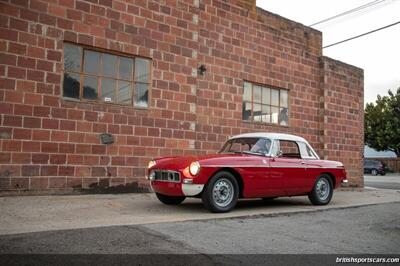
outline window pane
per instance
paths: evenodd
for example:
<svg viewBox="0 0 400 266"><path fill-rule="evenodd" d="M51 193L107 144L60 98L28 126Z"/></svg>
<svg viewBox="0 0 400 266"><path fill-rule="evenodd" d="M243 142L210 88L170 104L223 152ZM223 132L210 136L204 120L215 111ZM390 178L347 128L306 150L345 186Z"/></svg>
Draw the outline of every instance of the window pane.
<svg viewBox="0 0 400 266"><path fill-rule="evenodd" d="M119 86L118 99L118 103L125 104L131 104L132 100L132 83L127 82L119 81Z"/></svg>
<svg viewBox="0 0 400 266"><path fill-rule="evenodd" d="M100 53L92 51L86 50L84 52L84 72L87 73L92 73L97 74L99 73L100 59Z"/></svg>
<svg viewBox="0 0 400 266"><path fill-rule="evenodd" d="M115 102L116 82L116 80L114 79L104 78L102 79L101 90L101 98L106 102Z"/></svg>
<svg viewBox="0 0 400 266"><path fill-rule="evenodd" d="M133 60L132 58L122 57L118 57L120 58L119 69L119 77L120 79L129 80L133 80L133 75L132 70L133 64Z"/></svg>
<svg viewBox="0 0 400 266"><path fill-rule="evenodd" d="M135 61L135 81L144 82L148 82L149 75L148 71L149 67L149 61L144 59L136 58Z"/></svg>
<svg viewBox="0 0 400 266"><path fill-rule="evenodd" d="M63 88L63 95L64 97L75 98L79 99L80 83L80 76L79 74L69 73L64 73Z"/></svg>
<svg viewBox="0 0 400 266"><path fill-rule="evenodd" d="M254 108L253 111L254 122L255 121L261 122L262 120L261 104L254 104L253 107Z"/></svg>
<svg viewBox="0 0 400 266"><path fill-rule="evenodd" d="M271 105L278 106L279 106L279 90L273 89L271 89Z"/></svg>
<svg viewBox="0 0 400 266"><path fill-rule="evenodd" d="M243 102L242 113L243 120L251 120L251 103L247 102Z"/></svg>
<svg viewBox="0 0 400 266"><path fill-rule="evenodd" d="M251 94L252 86L250 83L246 82L244 82L244 88L243 97L243 101L252 101L251 96L252 98Z"/></svg>
<svg viewBox="0 0 400 266"><path fill-rule="evenodd" d="M288 108L280 108L279 117L280 125L287 126L288 124Z"/></svg>
<svg viewBox="0 0 400 266"><path fill-rule="evenodd" d="M78 46L73 45L68 43L64 43L64 71L69 71L80 72L81 68L81 48Z"/></svg>
<svg viewBox="0 0 400 266"><path fill-rule="evenodd" d="M135 100L134 105L140 107L147 107L148 105L148 85L146 84L140 83L136 83L135 88Z"/></svg>
<svg viewBox="0 0 400 266"><path fill-rule="evenodd" d="M271 107L271 123L275 123L278 124L278 122L279 108L277 107Z"/></svg>
<svg viewBox="0 0 400 266"><path fill-rule="evenodd" d="M262 108L262 121L264 122L271 123L271 110L269 105L263 105Z"/></svg>
<svg viewBox="0 0 400 266"><path fill-rule="evenodd" d="M270 96L271 93L269 88L263 88L262 91L262 103L265 104L269 104L267 105L271 104L270 100L271 96L270 98L271 94Z"/></svg>
<svg viewBox="0 0 400 266"><path fill-rule="evenodd" d="M86 76L84 77L83 90L83 98L88 99L97 99L98 93L98 77Z"/></svg>
<svg viewBox="0 0 400 266"><path fill-rule="evenodd" d="M288 107L288 91L286 90L280 90L280 106L283 107Z"/></svg>
<svg viewBox="0 0 400 266"><path fill-rule="evenodd" d="M112 77L116 78L117 76L117 59L118 57L114 55L107 54L103 53L105 54L102 54L103 58L102 64L103 68L103 75Z"/></svg>
<svg viewBox="0 0 400 266"><path fill-rule="evenodd" d="M253 100L254 102L261 103L261 87L259 86L253 86L253 98L254 96Z"/></svg>

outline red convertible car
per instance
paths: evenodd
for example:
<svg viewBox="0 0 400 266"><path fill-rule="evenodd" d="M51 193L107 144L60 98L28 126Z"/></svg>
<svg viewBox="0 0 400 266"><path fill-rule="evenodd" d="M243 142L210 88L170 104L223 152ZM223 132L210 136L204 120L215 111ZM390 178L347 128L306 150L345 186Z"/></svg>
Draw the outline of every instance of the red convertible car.
<svg viewBox="0 0 400 266"><path fill-rule="evenodd" d="M200 197L205 207L213 212L228 212L234 208L239 198L262 198L266 200L278 197L302 195L307 195L313 205L324 205L329 203L332 197L334 189L347 182L345 169L342 163L334 161L321 160L313 149L305 139L294 135L273 133L249 133L231 137L223 146L220 153L200 156L168 157L154 159L149 162L147 176L159 200L166 204L173 205L180 204L187 197Z"/></svg>

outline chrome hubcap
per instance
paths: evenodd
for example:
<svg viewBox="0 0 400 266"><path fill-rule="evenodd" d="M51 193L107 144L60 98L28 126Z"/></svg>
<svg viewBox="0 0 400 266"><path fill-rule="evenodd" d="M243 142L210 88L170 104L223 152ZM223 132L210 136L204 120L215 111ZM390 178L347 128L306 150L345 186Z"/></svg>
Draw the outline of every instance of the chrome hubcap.
<svg viewBox="0 0 400 266"><path fill-rule="evenodd" d="M324 201L325 200L329 197L330 191L330 186L329 181L324 178L322 178L317 182L316 187L316 191L319 198Z"/></svg>
<svg viewBox="0 0 400 266"><path fill-rule="evenodd" d="M233 186L230 180L223 178L217 181L214 185L213 190L213 197L215 204L219 206L220 207L225 207L229 205L232 202L233 198L234 191Z"/></svg>

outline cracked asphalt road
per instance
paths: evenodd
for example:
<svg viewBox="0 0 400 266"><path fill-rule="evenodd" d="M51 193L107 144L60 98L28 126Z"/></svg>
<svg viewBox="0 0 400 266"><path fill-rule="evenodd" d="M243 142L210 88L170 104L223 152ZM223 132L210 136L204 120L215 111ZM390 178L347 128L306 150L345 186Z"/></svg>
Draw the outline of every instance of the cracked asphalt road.
<svg viewBox="0 0 400 266"><path fill-rule="evenodd" d="M327 210L308 213L281 214L269 216L219 219L124 226L116 226L68 230L49 231L8 235L0 235L0 254L20 253L27 254L41 253L52 254L188 254L236 254L289 253L293 254L338 253L400 254L400 203L396 202L352 208Z"/></svg>

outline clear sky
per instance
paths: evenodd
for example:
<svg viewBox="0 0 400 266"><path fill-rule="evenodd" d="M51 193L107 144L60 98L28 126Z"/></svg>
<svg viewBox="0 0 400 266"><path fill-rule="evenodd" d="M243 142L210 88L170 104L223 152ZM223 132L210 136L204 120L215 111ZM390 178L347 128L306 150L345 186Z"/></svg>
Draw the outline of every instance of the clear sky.
<svg viewBox="0 0 400 266"><path fill-rule="evenodd" d="M324 55L356 66L364 69L365 102L374 102L378 94L383 95L387 95L388 89L395 89L400 87L400 24L348 42L343 43L323 50ZM400 21L400 0L381 0L376 2L377 4L361 10L357 12L313 27L323 33L323 44L324 46ZM297 0L257 0L257 6L269 11L298 22L308 26L314 23L360 6L372 2L373 0Z"/></svg>

